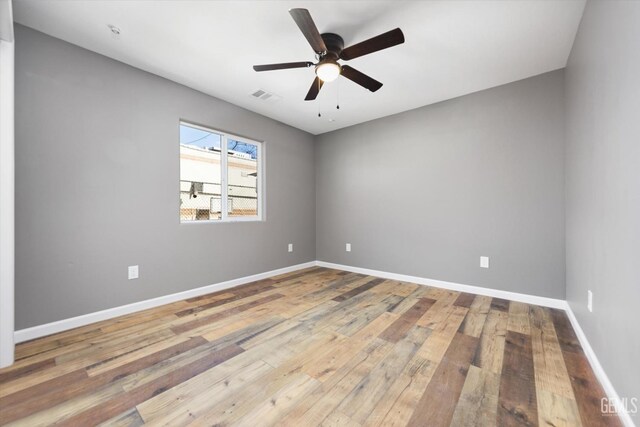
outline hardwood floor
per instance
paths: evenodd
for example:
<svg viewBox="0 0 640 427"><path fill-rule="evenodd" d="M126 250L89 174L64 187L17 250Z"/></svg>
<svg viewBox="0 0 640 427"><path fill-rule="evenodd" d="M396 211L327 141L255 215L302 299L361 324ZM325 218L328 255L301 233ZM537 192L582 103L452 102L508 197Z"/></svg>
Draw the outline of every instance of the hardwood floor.
<svg viewBox="0 0 640 427"><path fill-rule="evenodd" d="M564 312L537 306L321 268L312 268L72 330L18 345L16 364L0 371L0 424L36 426L58 424L71 426L210 425L450 426L618 426L618 419L600 415L600 396L605 396L589 365Z"/></svg>

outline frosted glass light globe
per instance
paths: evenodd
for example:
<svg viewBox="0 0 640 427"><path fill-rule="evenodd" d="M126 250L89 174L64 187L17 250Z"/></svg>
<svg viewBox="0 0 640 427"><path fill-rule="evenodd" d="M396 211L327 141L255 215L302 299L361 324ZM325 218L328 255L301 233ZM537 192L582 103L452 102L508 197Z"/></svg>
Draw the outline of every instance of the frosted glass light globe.
<svg viewBox="0 0 640 427"><path fill-rule="evenodd" d="M341 68L340 65L334 62L323 62L317 66L315 70L317 77L321 79L324 82L329 82L333 81L338 78L341 72Z"/></svg>

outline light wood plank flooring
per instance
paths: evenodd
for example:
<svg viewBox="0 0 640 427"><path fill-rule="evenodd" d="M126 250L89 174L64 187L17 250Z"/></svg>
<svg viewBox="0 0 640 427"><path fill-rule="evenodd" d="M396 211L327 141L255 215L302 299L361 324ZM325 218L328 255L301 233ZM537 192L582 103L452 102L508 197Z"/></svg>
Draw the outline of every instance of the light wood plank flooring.
<svg viewBox="0 0 640 427"><path fill-rule="evenodd" d="M73 426L199 425L372 426L537 426L618 426L618 419L600 415L600 397L604 396L564 312L537 306L321 268L312 268L72 330L18 345L16 365L0 370L0 424L38 426L57 424Z"/></svg>

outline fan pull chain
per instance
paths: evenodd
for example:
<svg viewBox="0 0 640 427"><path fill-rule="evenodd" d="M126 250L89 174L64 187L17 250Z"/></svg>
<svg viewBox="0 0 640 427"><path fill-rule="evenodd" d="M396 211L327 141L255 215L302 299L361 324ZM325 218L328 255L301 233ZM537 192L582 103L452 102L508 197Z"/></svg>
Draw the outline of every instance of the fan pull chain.
<svg viewBox="0 0 640 427"><path fill-rule="evenodd" d="M337 92L336 109L339 110L340 108L339 95L340 87L340 83L339 78L336 82L336 87L337 89L336 94Z"/></svg>
<svg viewBox="0 0 640 427"><path fill-rule="evenodd" d="M320 102L318 101L316 101L318 106L318 115L319 119L321 117L320 106ZM320 92L321 86L321 82L319 78L318 80L318 93Z"/></svg>

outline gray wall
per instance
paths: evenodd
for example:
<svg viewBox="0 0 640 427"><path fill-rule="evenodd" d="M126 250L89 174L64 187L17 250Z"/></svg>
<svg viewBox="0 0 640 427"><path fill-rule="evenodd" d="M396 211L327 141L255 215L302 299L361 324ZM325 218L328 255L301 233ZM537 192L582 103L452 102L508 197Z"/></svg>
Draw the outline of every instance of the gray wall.
<svg viewBox="0 0 640 427"><path fill-rule="evenodd" d="M638 307L640 294L640 2L588 2L568 64L565 77L567 114L566 185L567 298L579 322L620 397L640 397L640 311ZM586 310L587 290L594 292L594 312L590 313Z"/></svg>
<svg viewBox="0 0 640 427"><path fill-rule="evenodd" d="M169 81L18 25L16 31L16 324L19 329L304 262L315 260L315 216L313 136ZM180 118L266 141L266 221L257 223L203 224L180 225L178 215L179 150L177 125ZM140 280L127 281L127 265L140 264ZM287 253L288 242L294 243L294 253Z"/></svg>
<svg viewBox="0 0 640 427"><path fill-rule="evenodd" d="M322 135L316 138L316 226L317 258L324 261L555 298L565 298L565 285L563 133L563 74L561 70ZM480 255L490 256L490 269L479 268ZM352 253L345 252L345 242L352 242Z"/></svg>

